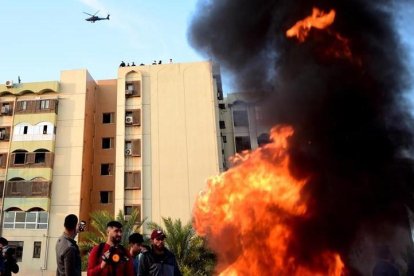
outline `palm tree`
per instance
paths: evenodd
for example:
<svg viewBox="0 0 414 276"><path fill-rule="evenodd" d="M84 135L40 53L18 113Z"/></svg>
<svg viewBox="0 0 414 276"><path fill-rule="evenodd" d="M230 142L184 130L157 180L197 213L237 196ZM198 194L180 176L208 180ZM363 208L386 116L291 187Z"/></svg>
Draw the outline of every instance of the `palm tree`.
<svg viewBox="0 0 414 276"><path fill-rule="evenodd" d="M94 231L88 231L80 233L80 237L79 248L83 254L82 265L83 271L86 267L87 263L88 254L94 246L103 242L107 240L106 226L109 221L118 220L123 226L123 233L121 243L124 247L128 247L128 238L132 233L137 232L142 225L145 220L140 221L140 214L139 210L134 210L130 216L125 216L121 209L116 218L107 211L98 210L90 214L91 220L91 226Z"/></svg>
<svg viewBox="0 0 414 276"><path fill-rule="evenodd" d="M147 226L150 230L161 229L166 235L166 240L165 240L167 248L175 255L180 269L183 275L200 275L198 276L210 275L213 273L215 264L215 255L207 249L205 242L201 237L197 236L192 226L191 221L184 225L182 225L181 219L173 220L170 218L162 218L165 228L165 229L156 223L154 222L149 222Z"/></svg>

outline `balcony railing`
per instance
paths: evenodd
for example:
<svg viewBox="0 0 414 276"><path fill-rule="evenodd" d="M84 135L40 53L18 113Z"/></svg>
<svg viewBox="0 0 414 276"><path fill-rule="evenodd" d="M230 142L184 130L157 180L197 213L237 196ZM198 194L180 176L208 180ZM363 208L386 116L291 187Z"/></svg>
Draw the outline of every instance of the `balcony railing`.
<svg viewBox="0 0 414 276"><path fill-rule="evenodd" d="M49 197L50 195L51 182L47 181L8 181L6 190L5 197Z"/></svg>

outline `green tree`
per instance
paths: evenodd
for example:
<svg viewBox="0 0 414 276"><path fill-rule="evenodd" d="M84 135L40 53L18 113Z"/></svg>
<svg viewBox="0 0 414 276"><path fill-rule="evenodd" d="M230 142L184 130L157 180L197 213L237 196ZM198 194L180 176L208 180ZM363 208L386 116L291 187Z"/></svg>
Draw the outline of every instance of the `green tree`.
<svg viewBox="0 0 414 276"><path fill-rule="evenodd" d="M150 222L146 225L150 230L161 229L166 234L166 238L165 242L167 247L176 257L180 270L184 276L196 275L201 276L208 275L212 275L215 265L215 257L213 253L207 249L205 241L195 233L195 231L192 226L191 221L184 225L183 225L180 219L174 221L170 218L162 218L165 228L162 227L154 222Z"/></svg>
<svg viewBox="0 0 414 276"><path fill-rule="evenodd" d="M109 221L115 220L120 222L123 226L123 233L121 243L124 247L128 247L128 238L132 233L137 232L142 225L145 220L140 221L140 214L139 210L134 210L130 216L125 216L123 212L120 210L116 218L107 211L98 210L90 214L91 219L90 226L94 229L90 229L93 231L87 231L80 233L80 238L79 247L82 254L82 270L86 270L88 254L94 246L107 240L106 226Z"/></svg>

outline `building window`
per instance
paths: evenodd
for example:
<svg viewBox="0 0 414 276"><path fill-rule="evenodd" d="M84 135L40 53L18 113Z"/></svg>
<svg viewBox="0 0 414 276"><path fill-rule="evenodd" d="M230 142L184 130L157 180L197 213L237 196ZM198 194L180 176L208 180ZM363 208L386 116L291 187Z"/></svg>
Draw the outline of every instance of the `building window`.
<svg viewBox="0 0 414 276"><path fill-rule="evenodd" d="M40 109L49 109L49 102L51 101L47 100L41 100L40 103Z"/></svg>
<svg viewBox="0 0 414 276"><path fill-rule="evenodd" d="M25 164L26 157L26 153L24 152L17 152L16 154L15 152L14 163L15 164Z"/></svg>
<svg viewBox="0 0 414 276"><path fill-rule="evenodd" d="M227 143L227 138L224 134L222 137L222 139L223 143Z"/></svg>
<svg viewBox="0 0 414 276"><path fill-rule="evenodd" d="M255 114L256 120L260 122L261 121L263 121L264 117L264 113L262 108L257 106L255 108Z"/></svg>
<svg viewBox="0 0 414 276"><path fill-rule="evenodd" d="M225 129L226 127L225 126L225 122L221 120L220 119L219 124L220 129Z"/></svg>
<svg viewBox="0 0 414 276"><path fill-rule="evenodd" d="M126 83L126 94L128 95L132 95L134 92L134 84L132 83Z"/></svg>
<svg viewBox="0 0 414 276"><path fill-rule="evenodd" d="M46 153L44 152L36 152L35 155L35 163L45 163L46 155Z"/></svg>
<svg viewBox="0 0 414 276"><path fill-rule="evenodd" d="M132 142L130 141L125 141L125 155L127 156L132 155Z"/></svg>
<svg viewBox="0 0 414 276"><path fill-rule="evenodd" d="M112 203L112 192L108 191L101 191L100 194L100 202L101 204L105 204Z"/></svg>
<svg viewBox="0 0 414 276"><path fill-rule="evenodd" d="M25 212L21 211L6 211L5 213L3 225L4 228L13 229L47 229L48 225L48 213L44 211Z"/></svg>
<svg viewBox="0 0 414 276"><path fill-rule="evenodd" d="M133 206L125 206L124 209L124 214L127 215L131 215L133 211Z"/></svg>
<svg viewBox="0 0 414 276"><path fill-rule="evenodd" d="M130 141L125 141L125 155L128 156L141 156L141 140L139 139L134 139Z"/></svg>
<svg viewBox="0 0 414 276"><path fill-rule="evenodd" d="M246 110L237 110L233 111L233 116L234 126L237 127L247 127L249 126L248 119L248 114Z"/></svg>
<svg viewBox="0 0 414 276"><path fill-rule="evenodd" d="M41 242L39 241L35 241L33 247L33 258L40 258L41 252Z"/></svg>
<svg viewBox="0 0 414 276"><path fill-rule="evenodd" d="M24 243L23 241L9 241L8 246L9 248L13 248L15 252L14 256L17 262L21 262L22 260L23 247Z"/></svg>
<svg viewBox="0 0 414 276"><path fill-rule="evenodd" d="M102 138L102 149L109 149L113 147L113 138L104 137L106 138Z"/></svg>
<svg viewBox="0 0 414 276"><path fill-rule="evenodd" d="M124 177L124 185L125 189L141 189L141 172L139 171L134 171L130 172L125 172Z"/></svg>
<svg viewBox="0 0 414 276"><path fill-rule="evenodd" d="M8 138L6 134L7 134L7 132L5 128L0 128L0 140L4 140Z"/></svg>
<svg viewBox="0 0 414 276"><path fill-rule="evenodd" d="M1 108L1 113L4 114L8 114L12 113L9 111L11 111L11 107L9 103L3 103L2 107Z"/></svg>
<svg viewBox="0 0 414 276"><path fill-rule="evenodd" d="M45 134L47 134L47 127L48 129L47 125L43 125L43 129L42 133Z"/></svg>
<svg viewBox="0 0 414 276"><path fill-rule="evenodd" d="M238 136L240 137L235 137L236 148L236 152L241 152L245 150L250 150L251 148L250 137L248 136Z"/></svg>
<svg viewBox="0 0 414 276"><path fill-rule="evenodd" d="M257 137L258 146L262 146L268 143L270 143L270 139L269 134L265 133L263 133Z"/></svg>
<svg viewBox="0 0 414 276"><path fill-rule="evenodd" d="M128 216L132 215L134 211L137 212L138 212L138 219L142 218L141 217L140 210L141 212L141 206L139 205L135 205L131 206L124 206L124 213L127 217Z"/></svg>
<svg viewBox="0 0 414 276"><path fill-rule="evenodd" d="M101 164L101 175L112 175L112 164Z"/></svg>
<svg viewBox="0 0 414 276"><path fill-rule="evenodd" d="M1 153L0 156L0 168L4 168L6 167L7 155L6 153ZM1 189L0 193L0 195L2 191Z"/></svg>
<svg viewBox="0 0 414 276"><path fill-rule="evenodd" d="M22 110L26 110L27 108L27 101L21 101L20 104L20 109Z"/></svg>
<svg viewBox="0 0 414 276"><path fill-rule="evenodd" d="M102 122L104 124L114 123L113 122L113 113L103 113Z"/></svg>
<svg viewBox="0 0 414 276"><path fill-rule="evenodd" d="M48 227L48 213L46 212L36 212L38 213L37 222L37 229L47 229Z"/></svg>
<svg viewBox="0 0 414 276"><path fill-rule="evenodd" d="M219 103L219 109L225 109L225 104L223 103Z"/></svg>
<svg viewBox="0 0 414 276"><path fill-rule="evenodd" d="M23 129L23 134L27 134L28 130L28 126L24 126Z"/></svg>

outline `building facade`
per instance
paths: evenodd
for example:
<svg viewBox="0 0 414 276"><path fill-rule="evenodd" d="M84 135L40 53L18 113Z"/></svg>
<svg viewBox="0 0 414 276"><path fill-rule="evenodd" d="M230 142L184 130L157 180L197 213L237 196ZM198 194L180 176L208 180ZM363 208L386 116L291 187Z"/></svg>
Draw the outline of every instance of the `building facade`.
<svg viewBox="0 0 414 276"><path fill-rule="evenodd" d="M219 119L220 137L223 159L223 166L225 170L232 166L230 159L230 157L245 150L252 150L269 141L269 131L272 126L265 123L261 106L262 100L261 95L245 93L232 93L227 95L223 99L219 101Z"/></svg>
<svg viewBox="0 0 414 276"><path fill-rule="evenodd" d="M22 275L54 275L56 267L55 243L63 230L63 219L72 212L88 222L90 213L96 210L106 210L115 215L121 210L128 215L136 208L140 213L141 218L160 223L163 217L180 218L184 223L191 219L192 206L197 195L204 187L207 178L223 170L223 157L220 139L218 101L222 97L220 76L216 68L209 62L120 67L116 79L95 81L86 70L76 70L62 71L60 81L14 84L10 81L0 87L0 167L1 233L16 250Z"/></svg>

